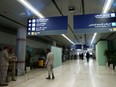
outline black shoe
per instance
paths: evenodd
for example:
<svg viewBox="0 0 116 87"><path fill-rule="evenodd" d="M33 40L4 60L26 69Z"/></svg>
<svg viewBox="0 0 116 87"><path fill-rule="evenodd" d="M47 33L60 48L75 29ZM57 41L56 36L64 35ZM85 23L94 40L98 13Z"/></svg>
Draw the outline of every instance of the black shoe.
<svg viewBox="0 0 116 87"><path fill-rule="evenodd" d="M16 81L16 79L12 79L12 81Z"/></svg>
<svg viewBox="0 0 116 87"><path fill-rule="evenodd" d="M53 79L55 79L54 75L52 78Z"/></svg>
<svg viewBox="0 0 116 87"><path fill-rule="evenodd" d="M10 81L6 80L7 83Z"/></svg>
<svg viewBox="0 0 116 87"><path fill-rule="evenodd" d="M8 86L8 84L6 83L2 84L0 84L0 86Z"/></svg>
<svg viewBox="0 0 116 87"><path fill-rule="evenodd" d="M45 79L51 79L50 75L47 75L49 76Z"/></svg>
<svg viewBox="0 0 116 87"><path fill-rule="evenodd" d="M45 78L48 79L52 79L49 77Z"/></svg>
<svg viewBox="0 0 116 87"><path fill-rule="evenodd" d="M52 79L54 79L55 78L53 73L52 75Z"/></svg>

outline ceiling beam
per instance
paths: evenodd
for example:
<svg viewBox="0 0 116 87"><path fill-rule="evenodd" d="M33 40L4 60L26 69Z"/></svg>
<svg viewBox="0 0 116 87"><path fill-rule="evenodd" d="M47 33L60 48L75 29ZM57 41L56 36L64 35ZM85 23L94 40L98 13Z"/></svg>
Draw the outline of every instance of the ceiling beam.
<svg viewBox="0 0 116 87"><path fill-rule="evenodd" d="M112 33L105 38L106 40L110 38L114 33L115 35L115 32Z"/></svg>
<svg viewBox="0 0 116 87"><path fill-rule="evenodd" d="M0 15L0 16L11 21L24 27L27 27L25 25L18 22L12 19L1 14Z"/></svg>
<svg viewBox="0 0 116 87"><path fill-rule="evenodd" d="M52 0L52 1L61 15L64 16L60 9L55 1L56 0ZM74 32L68 23L68 26L75 38L76 38L77 42L79 42L79 41Z"/></svg>
<svg viewBox="0 0 116 87"><path fill-rule="evenodd" d="M53 4L54 4L61 15L64 16L62 12L55 1L56 0L52 0Z"/></svg>
<svg viewBox="0 0 116 87"><path fill-rule="evenodd" d="M85 6L84 8L85 4L84 6L84 0L81 0L82 6L82 13L85 14Z"/></svg>
<svg viewBox="0 0 116 87"><path fill-rule="evenodd" d="M66 44L58 40L52 38L48 36L45 36L48 38L53 40L51 41L55 41L63 45L67 45Z"/></svg>

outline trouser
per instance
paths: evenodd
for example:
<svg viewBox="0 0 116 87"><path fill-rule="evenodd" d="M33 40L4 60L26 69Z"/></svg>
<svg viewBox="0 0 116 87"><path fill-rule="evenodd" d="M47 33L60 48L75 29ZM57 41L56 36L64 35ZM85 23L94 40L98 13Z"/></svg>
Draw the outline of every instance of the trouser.
<svg viewBox="0 0 116 87"><path fill-rule="evenodd" d="M87 58L87 62L89 62L89 58Z"/></svg>
<svg viewBox="0 0 116 87"><path fill-rule="evenodd" d="M49 77L50 75L54 75L53 69L53 65L48 65L47 68Z"/></svg>
<svg viewBox="0 0 116 87"><path fill-rule="evenodd" d="M14 78L15 80L15 63L10 63L9 66L9 71L8 71L6 80L9 81L9 77L11 76L13 81Z"/></svg>
<svg viewBox="0 0 116 87"><path fill-rule="evenodd" d="M7 69L8 71L8 65L0 65L0 84L2 84L6 83Z"/></svg>

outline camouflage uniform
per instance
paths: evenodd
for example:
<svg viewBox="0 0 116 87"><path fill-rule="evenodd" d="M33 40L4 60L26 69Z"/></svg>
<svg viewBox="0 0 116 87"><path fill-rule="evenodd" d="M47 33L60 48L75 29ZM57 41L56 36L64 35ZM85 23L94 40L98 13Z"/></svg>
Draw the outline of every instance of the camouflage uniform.
<svg viewBox="0 0 116 87"><path fill-rule="evenodd" d="M9 53L10 60L9 63L9 68L8 66L9 70L7 76L7 81L9 81L9 78L11 74L11 76L13 81L16 81L15 75L16 71L15 73L16 69L16 57L14 53Z"/></svg>
<svg viewBox="0 0 116 87"><path fill-rule="evenodd" d="M8 53L8 51L6 49L1 52L0 61L0 84L6 84L6 79L8 67L9 63L9 58L10 60Z"/></svg>

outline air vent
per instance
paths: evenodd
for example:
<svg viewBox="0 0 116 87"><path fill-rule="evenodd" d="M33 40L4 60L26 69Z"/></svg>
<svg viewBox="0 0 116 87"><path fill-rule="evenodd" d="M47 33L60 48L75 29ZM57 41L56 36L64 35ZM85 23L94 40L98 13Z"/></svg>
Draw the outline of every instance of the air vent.
<svg viewBox="0 0 116 87"><path fill-rule="evenodd" d="M75 12L75 7L73 6L69 6L68 11L71 12Z"/></svg>

